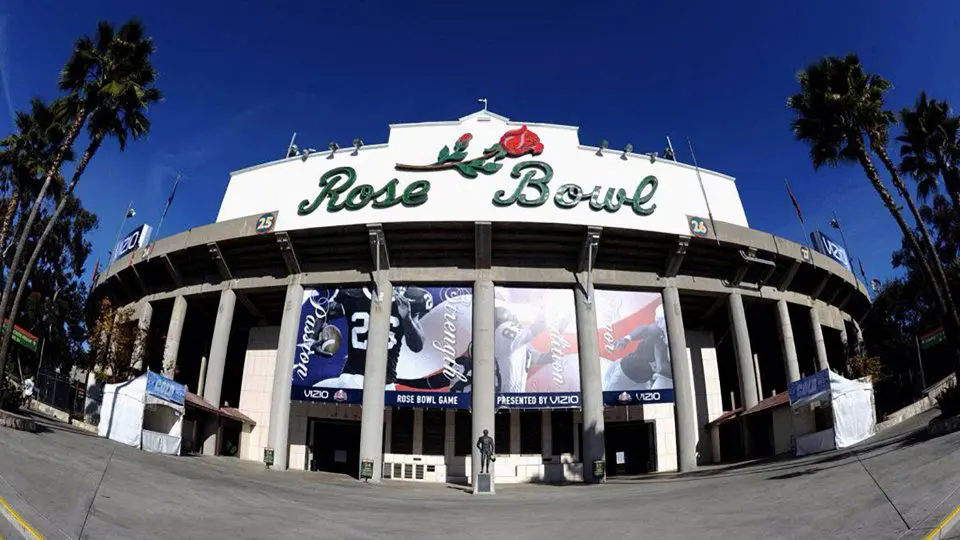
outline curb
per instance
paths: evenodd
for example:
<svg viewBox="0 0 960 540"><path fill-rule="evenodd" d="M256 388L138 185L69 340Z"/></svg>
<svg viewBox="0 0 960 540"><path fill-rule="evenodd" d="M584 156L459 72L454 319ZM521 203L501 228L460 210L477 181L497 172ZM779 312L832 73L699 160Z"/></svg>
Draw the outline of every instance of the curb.
<svg viewBox="0 0 960 540"><path fill-rule="evenodd" d="M31 526L0 496L0 514L26 539L39 540L43 540L44 537Z"/></svg>
<svg viewBox="0 0 960 540"><path fill-rule="evenodd" d="M923 540L938 540L946 537L960 521L960 505L958 505L929 533L923 537Z"/></svg>
<svg viewBox="0 0 960 540"><path fill-rule="evenodd" d="M22 431L32 432L36 432L37 428L36 424L32 419L16 414L5 411L0 411L0 426Z"/></svg>

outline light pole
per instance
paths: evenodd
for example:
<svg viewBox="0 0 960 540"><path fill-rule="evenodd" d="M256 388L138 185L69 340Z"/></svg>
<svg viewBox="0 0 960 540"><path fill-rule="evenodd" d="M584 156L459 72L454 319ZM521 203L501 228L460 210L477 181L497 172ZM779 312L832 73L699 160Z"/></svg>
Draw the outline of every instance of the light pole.
<svg viewBox="0 0 960 540"><path fill-rule="evenodd" d="M125 221L129 218L135 217L136 213L132 206L132 199L128 205L121 223L113 248L110 250L108 258L109 261L107 267L109 268L110 264L112 264L114 255L122 233L125 225Z"/></svg>

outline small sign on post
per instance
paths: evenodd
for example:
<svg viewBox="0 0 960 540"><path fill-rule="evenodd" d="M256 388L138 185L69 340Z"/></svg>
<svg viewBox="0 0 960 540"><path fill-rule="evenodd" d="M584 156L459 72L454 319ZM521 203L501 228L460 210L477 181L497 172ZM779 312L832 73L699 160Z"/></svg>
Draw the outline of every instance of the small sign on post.
<svg viewBox="0 0 960 540"><path fill-rule="evenodd" d="M595 481L599 482L603 482L605 479L605 460L595 460L593 463L593 469L594 477Z"/></svg>
<svg viewBox="0 0 960 540"><path fill-rule="evenodd" d="M360 474L360 478L365 481L373 478L374 470L374 460L366 459L361 460Z"/></svg>
<svg viewBox="0 0 960 540"><path fill-rule="evenodd" d="M263 460L267 469L271 468L274 464L274 448L264 448L264 455Z"/></svg>

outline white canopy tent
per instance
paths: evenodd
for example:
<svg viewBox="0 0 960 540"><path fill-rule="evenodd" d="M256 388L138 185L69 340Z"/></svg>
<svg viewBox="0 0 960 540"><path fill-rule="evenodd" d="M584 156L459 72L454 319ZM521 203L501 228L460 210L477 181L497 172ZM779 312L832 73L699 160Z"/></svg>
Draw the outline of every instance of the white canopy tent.
<svg viewBox="0 0 960 540"><path fill-rule="evenodd" d="M124 444L152 452L175 455L180 454L184 408L185 386L150 371L135 379L121 383L104 385L103 397L98 428L99 435Z"/></svg>
<svg viewBox="0 0 960 540"><path fill-rule="evenodd" d="M796 441L796 452L798 456L851 446L875 434L876 418L872 383L856 380L849 380L829 370L823 370L788 385L791 408L794 412L794 433Z"/></svg>

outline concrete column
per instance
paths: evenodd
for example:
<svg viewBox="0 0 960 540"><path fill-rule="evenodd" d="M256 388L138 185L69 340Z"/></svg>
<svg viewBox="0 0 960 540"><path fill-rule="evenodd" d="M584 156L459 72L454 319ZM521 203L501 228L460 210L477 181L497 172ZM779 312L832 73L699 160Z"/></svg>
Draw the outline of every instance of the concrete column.
<svg viewBox="0 0 960 540"><path fill-rule="evenodd" d="M221 404L221 391L226 358L236 301L236 293L231 289L225 289L221 293L213 334L204 385L204 399L215 407L219 408ZM204 454L214 455L216 448L216 437L212 434L208 433L204 441Z"/></svg>
<svg viewBox="0 0 960 540"><path fill-rule="evenodd" d="M541 453L542 457L548 457L553 456L552 433L551 411L549 409L541 411Z"/></svg>
<svg viewBox="0 0 960 540"><path fill-rule="evenodd" d="M517 409L512 409L509 411L510 417L510 425L509 450L511 455L521 455L521 421L520 419L521 411Z"/></svg>
<svg viewBox="0 0 960 540"><path fill-rule="evenodd" d="M141 311L138 323L138 331L134 345L132 356L132 367L137 372L141 372L146 370L147 366L145 366L143 361L145 356L147 341L149 335L152 319L153 307L149 302L144 302L141 307Z"/></svg>
<svg viewBox="0 0 960 540"><path fill-rule="evenodd" d="M415 455L423 455L423 442L424 420L424 410L419 408L414 410L413 439L413 443L412 450Z"/></svg>
<svg viewBox="0 0 960 540"><path fill-rule="evenodd" d="M376 289L373 293L370 310L370 319L363 388L360 446L361 467L364 460L373 461L373 476L370 482L380 482L382 475L382 455L385 388L388 354L388 347L393 290L391 282L382 271L376 278Z"/></svg>
<svg viewBox="0 0 960 540"><path fill-rule="evenodd" d="M604 416L602 386L602 376L599 355L597 320L593 287L587 272L580 272L577 277L578 284L575 288L575 303L581 387L581 408L583 416L583 474L585 482L601 482L606 479L594 477L593 461L605 459Z"/></svg>
<svg viewBox="0 0 960 540"><path fill-rule="evenodd" d="M784 299L777 302L777 315L780 341L783 359L785 364L785 370L787 374L788 383L795 382L801 378L799 369L794 337L787 303Z"/></svg>
<svg viewBox="0 0 960 540"><path fill-rule="evenodd" d="M206 380L206 376L208 363L208 358L205 354L201 358L197 392L196 392L199 397L204 397Z"/></svg>
<svg viewBox="0 0 960 540"><path fill-rule="evenodd" d="M762 380L759 365L759 361L758 354L754 353L753 356L753 367L755 374L756 389L758 398L762 400L764 395L763 391Z"/></svg>
<svg viewBox="0 0 960 540"><path fill-rule="evenodd" d="M473 312L472 321L473 356L474 365L472 386L471 439L472 454L471 469L471 484L476 490L477 476L481 467L480 455L475 443L485 429L489 431L490 436L496 440L499 434L495 433L495 422L494 415L496 410L494 355L494 287L488 271L480 271L473 290L472 305ZM495 482L491 480L491 491L493 491ZM491 464L491 469L495 472L495 464Z"/></svg>
<svg viewBox="0 0 960 540"><path fill-rule="evenodd" d="M268 433L268 448L274 449L274 468L284 470L288 468L289 432L292 376L299 323L304 293L303 288L300 283L301 276L296 274L292 283L287 287L279 334L271 397L270 418Z"/></svg>
<svg viewBox="0 0 960 540"><path fill-rule="evenodd" d="M743 406L747 409L756 405L760 401L756 391L755 371L754 373L752 352L743 303L740 293L734 292L728 297L730 318L732 326L733 341L739 369L740 385Z"/></svg>
<svg viewBox="0 0 960 540"><path fill-rule="evenodd" d="M168 328L164 350L163 361L162 367L164 376L173 379L176 371L178 352L182 331L187 309L187 301L185 297L177 295L174 300L174 304Z"/></svg>
<svg viewBox="0 0 960 540"><path fill-rule="evenodd" d="M829 364L818 311L815 306L810 308L810 315L812 330L816 353L818 368L820 370L829 369Z"/></svg>
<svg viewBox="0 0 960 540"><path fill-rule="evenodd" d="M840 336L843 353L843 358L844 364L846 364L850 352L848 335L847 331L846 322L841 317Z"/></svg>
<svg viewBox="0 0 960 540"><path fill-rule="evenodd" d="M667 329L670 353L674 379L674 392L678 466L679 472L687 472L695 470L697 466L697 446L698 433L696 399L691 361L687 352L686 339L678 290L674 285L663 288L663 309Z"/></svg>
<svg viewBox="0 0 960 540"><path fill-rule="evenodd" d="M712 463L716 464L720 463L722 458L721 453L721 447L719 431L719 425L714 425L710 427L711 452L711 459Z"/></svg>

